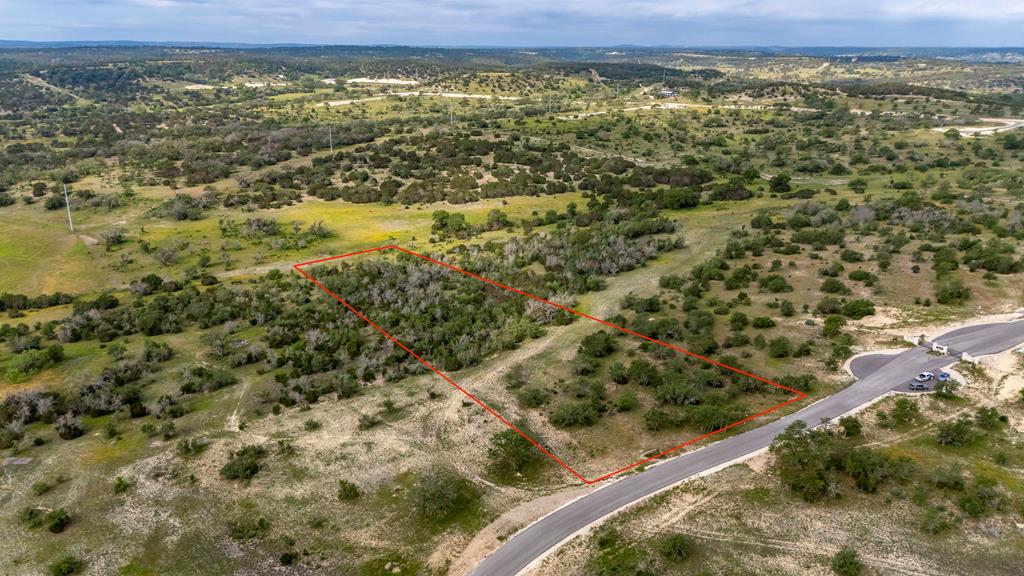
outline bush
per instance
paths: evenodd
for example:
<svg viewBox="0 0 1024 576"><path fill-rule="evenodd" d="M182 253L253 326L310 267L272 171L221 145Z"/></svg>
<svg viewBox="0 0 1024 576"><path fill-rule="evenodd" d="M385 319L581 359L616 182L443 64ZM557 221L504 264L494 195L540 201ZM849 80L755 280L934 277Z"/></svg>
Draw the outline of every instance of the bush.
<svg viewBox="0 0 1024 576"><path fill-rule="evenodd" d="M48 530L52 533L62 533L71 522L71 515L63 508L59 508L48 513L45 518Z"/></svg>
<svg viewBox="0 0 1024 576"><path fill-rule="evenodd" d="M793 290L792 286L781 275L775 274L770 274L761 278L758 283L759 287L764 291L774 293L792 292Z"/></svg>
<svg viewBox="0 0 1024 576"><path fill-rule="evenodd" d="M132 488L132 484L124 478L119 476L115 480L113 487L114 494L118 495L123 494L127 492Z"/></svg>
<svg viewBox="0 0 1024 576"><path fill-rule="evenodd" d="M600 331L584 337L578 349L577 353L595 358L602 358L607 356L614 352L616 348L615 337L603 331Z"/></svg>
<svg viewBox="0 0 1024 576"><path fill-rule="evenodd" d="M422 473L411 489L409 495L410 500L415 510L422 519L435 523L440 523L449 519L458 512L465 509L476 501L478 494L471 484L453 471L446 468L434 467Z"/></svg>
<svg viewBox="0 0 1024 576"><path fill-rule="evenodd" d="M971 444L976 438L976 434L973 428L971 420L967 416L962 416L956 420L941 422L937 425L937 440L941 445L948 446L963 446Z"/></svg>
<svg viewBox="0 0 1024 576"><path fill-rule="evenodd" d="M693 540L687 535L680 533L674 533L665 537L660 544L660 550L662 555L666 558L673 561L680 562L687 560L693 555L695 547Z"/></svg>
<svg viewBox="0 0 1024 576"><path fill-rule="evenodd" d="M69 440L82 436L85 431L84 427L79 419L71 413L67 413L60 416L55 423L55 429L60 439Z"/></svg>
<svg viewBox="0 0 1024 576"><path fill-rule="evenodd" d="M963 284L962 280L956 279L951 279L936 284L935 291L936 299L940 304L957 305L961 305L970 299L972 295L971 290Z"/></svg>
<svg viewBox="0 0 1024 576"><path fill-rule="evenodd" d="M359 498L361 494L359 487L355 483L341 478L338 483L338 499L344 501L350 501Z"/></svg>
<svg viewBox="0 0 1024 576"><path fill-rule="evenodd" d="M514 475L522 472L531 465L537 462L542 454L532 443L513 429L504 429L493 434L488 454L491 464L499 475ZM525 423L517 423L521 428Z"/></svg>
<svg viewBox="0 0 1024 576"><path fill-rule="evenodd" d="M776 324L774 320L768 317L755 317L752 322L752 327L759 329L768 329L774 327Z"/></svg>
<svg viewBox="0 0 1024 576"><path fill-rule="evenodd" d="M841 311L843 315L855 320L875 314L875 306L870 300L862 299L857 299L846 303L842 306Z"/></svg>
<svg viewBox="0 0 1024 576"><path fill-rule="evenodd" d="M822 334L826 337L832 338L840 334L842 328L846 325L847 321L845 316L833 314L827 317L823 323Z"/></svg>
<svg viewBox="0 0 1024 576"><path fill-rule="evenodd" d="M979 476L958 500L958 504L962 511L974 518L980 518L986 515L991 511L1003 508L1005 498L998 491L995 481L983 476Z"/></svg>
<svg viewBox="0 0 1024 576"><path fill-rule="evenodd" d="M988 430L999 430L1007 421L1007 416L999 414L997 409L990 407L981 407L976 411L975 418L975 424L979 427Z"/></svg>
<svg viewBox="0 0 1024 576"><path fill-rule="evenodd" d="M553 411L549 418L550 422L557 427L565 428L577 426L591 426L597 422L599 415L591 402L574 402L560 405Z"/></svg>
<svg viewBox="0 0 1024 576"><path fill-rule="evenodd" d="M72 556L67 555L49 565L48 573L52 576L71 576L80 573L85 566L84 562Z"/></svg>
<svg viewBox="0 0 1024 576"><path fill-rule="evenodd" d="M943 382L936 383L934 390L935 396L944 399L951 399L956 398L956 393L960 386L960 382L950 379Z"/></svg>
<svg viewBox="0 0 1024 576"><path fill-rule="evenodd" d="M262 538L269 530L269 522L263 516L255 517L247 515L236 519L230 522L228 526L229 530L229 534L233 539L240 540L248 540Z"/></svg>
<svg viewBox="0 0 1024 576"><path fill-rule="evenodd" d="M520 402L525 406L529 408L537 408L547 402L548 394L545 390L537 387L529 387L522 390L517 396Z"/></svg>
<svg viewBox="0 0 1024 576"><path fill-rule="evenodd" d="M838 422L843 431L844 436L849 438L862 436L862 425L858 418L854 416L845 416L840 418Z"/></svg>
<svg viewBox="0 0 1024 576"><path fill-rule="evenodd" d="M616 410L620 412L629 412L636 408L639 404L636 394L631 390L627 390L618 397L615 403Z"/></svg>
<svg viewBox="0 0 1024 576"><path fill-rule="evenodd" d="M643 386L656 386L660 384L662 379L657 367L649 361L639 358L632 362L627 372L630 381Z"/></svg>
<svg viewBox="0 0 1024 576"><path fill-rule="evenodd" d="M847 295L851 294L851 290L839 279L829 277L824 280L821 287L821 291L826 293Z"/></svg>
<svg viewBox="0 0 1024 576"><path fill-rule="evenodd" d="M950 528L951 524L947 513L933 506L928 508L922 521L921 527L924 532L934 535L941 533Z"/></svg>
<svg viewBox="0 0 1024 576"><path fill-rule="evenodd" d="M844 547L833 557L831 565L834 572L840 576L859 576L863 571L864 566L856 551L849 547Z"/></svg>
<svg viewBox="0 0 1024 576"><path fill-rule="evenodd" d="M266 455L266 449L260 446L254 445L246 445L236 451L232 452L229 461L222 467L220 472L222 477L233 480L249 480L255 476L259 471L261 466L261 461Z"/></svg>
<svg viewBox="0 0 1024 576"><path fill-rule="evenodd" d="M770 340L768 347L768 352L770 357L775 358L785 358L790 356L792 352L792 346L788 338L781 336Z"/></svg>

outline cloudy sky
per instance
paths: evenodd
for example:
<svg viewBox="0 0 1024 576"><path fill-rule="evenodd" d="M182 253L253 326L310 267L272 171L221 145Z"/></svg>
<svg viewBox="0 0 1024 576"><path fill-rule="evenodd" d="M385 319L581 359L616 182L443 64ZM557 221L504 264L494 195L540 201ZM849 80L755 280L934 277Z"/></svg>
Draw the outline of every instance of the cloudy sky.
<svg viewBox="0 0 1024 576"><path fill-rule="evenodd" d="M319 0L0 0L0 40L121 40L285 43L548 46L629 44L695 46L773 45L778 46L1024 46L1024 0L770 0L757 2L746 0Z"/></svg>

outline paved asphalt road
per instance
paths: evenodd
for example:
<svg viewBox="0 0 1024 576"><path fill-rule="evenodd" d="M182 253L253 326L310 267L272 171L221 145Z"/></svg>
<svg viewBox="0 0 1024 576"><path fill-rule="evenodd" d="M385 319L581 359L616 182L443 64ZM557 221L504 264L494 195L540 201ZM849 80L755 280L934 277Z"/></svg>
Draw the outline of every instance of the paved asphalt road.
<svg viewBox="0 0 1024 576"><path fill-rule="evenodd" d="M948 356L933 356L923 347L917 347L895 355L849 387L810 405L797 412L759 427L671 459L644 471L612 482L557 510L516 534L470 572L470 576L514 576L574 535L601 519L654 493L672 486L687 478L722 466L769 446L773 439L794 421L801 420L813 426L842 415L896 388L903 388L912 377L923 371L937 371L957 360ZM934 340L956 350L976 355L989 354L1009 349L1024 341L1024 319L1012 322L977 326L955 330Z"/></svg>

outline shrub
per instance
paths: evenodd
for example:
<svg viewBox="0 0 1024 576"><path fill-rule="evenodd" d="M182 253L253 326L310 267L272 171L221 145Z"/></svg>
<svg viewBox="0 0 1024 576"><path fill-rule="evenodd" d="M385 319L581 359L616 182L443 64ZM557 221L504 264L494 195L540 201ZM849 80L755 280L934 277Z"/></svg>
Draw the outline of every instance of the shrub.
<svg viewBox="0 0 1024 576"><path fill-rule="evenodd" d="M776 274L770 274L761 278L758 283L759 287L766 292L775 293L792 292L793 288L785 279L783 276Z"/></svg>
<svg viewBox="0 0 1024 576"><path fill-rule="evenodd" d="M1002 509L1005 498L999 493L995 480L979 475L958 501L958 505L965 513L974 518L981 518L993 510Z"/></svg>
<svg viewBox="0 0 1024 576"><path fill-rule="evenodd" d="M458 512L465 509L477 500L478 494L471 484L453 471L446 468L434 467L422 473L411 489L409 495L410 500L414 508L420 517L431 522L438 523L446 521Z"/></svg>
<svg viewBox="0 0 1024 576"><path fill-rule="evenodd" d="M847 295L851 293L851 291L840 279L828 277L824 280L821 287L821 291L826 293Z"/></svg>
<svg viewBox="0 0 1024 576"><path fill-rule="evenodd" d="M68 555L61 558L49 565L48 572L51 576L72 576L81 572L85 565L83 561Z"/></svg>
<svg viewBox="0 0 1024 576"><path fill-rule="evenodd" d="M774 320L769 317L755 317L752 322L752 327L759 329L768 329L774 327L776 324Z"/></svg>
<svg viewBox="0 0 1024 576"><path fill-rule="evenodd" d="M502 475L517 474L522 472L531 465L538 461L542 453L529 441L513 429L504 429L493 434L488 454L495 471ZM522 427L524 422L517 425Z"/></svg>
<svg viewBox="0 0 1024 576"><path fill-rule="evenodd" d="M616 344L614 336L603 331L599 331L583 338L578 350L578 354L586 355L596 358L601 358L609 355L616 350Z"/></svg>
<svg viewBox="0 0 1024 576"><path fill-rule="evenodd" d="M641 358L638 358L632 362L628 370L629 380L642 386L656 386L660 384L662 380L659 372L656 366L650 362Z"/></svg>
<svg viewBox="0 0 1024 576"><path fill-rule="evenodd" d="M770 340L768 347L769 356L773 358L785 358L790 356L792 352L792 346L788 338L781 336Z"/></svg>
<svg viewBox="0 0 1024 576"><path fill-rule="evenodd" d="M557 427L565 428L577 426L591 426L597 422L598 418L598 414L591 402L574 402L560 405L553 411L549 418L550 422Z"/></svg>
<svg viewBox="0 0 1024 576"><path fill-rule="evenodd" d="M220 472L223 477L227 479L238 480L248 480L252 478L259 472L261 465L261 461L266 455L266 449L260 446L254 445L246 445L236 451L232 452L229 461L222 467Z"/></svg>
<svg viewBox="0 0 1024 576"><path fill-rule="evenodd" d="M833 314L827 317L823 323L822 335L830 338L839 335L841 330L846 324L847 320L845 316Z"/></svg>
<svg viewBox="0 0 1024 576"><path fill-rule="evenodd" d="M357 499L361 494L359 487L355 483L341 478L338 483L338 499L344 501L349 501Z"/></svg>
<svg viewBox="0 0 1024 576"><path fill-rule="evenodd" d="M973 428L971 420L967 416L962 416L956 420L941 422L937 425L937 440L941 445L950 446L963 446L971 444L976 438L976 434Z"/></svg>
<svg viewBox="0 0 1024 576"><path fill-rule="evenodd" d="M936 535L950 528L951 524L948 517L948 514L938 508L932 506L927 509L921 525L922 530L929 534Z"/></svg>
<svg viewBox="0 0 1024 576"><path fill-rule="evenodd" d="M975 416L975 424L979 427L988 430L996 430L1002 427L1007 421L1007 417L1000 414L997 409L990 407L981 407L977 409Z"/></svg>
<svg viewBox="0 0 1024 576"><path fill-rule="evenodd" d="M971 298L972 294L970 289L964 285L962 281L958 279L951 279L936 284L935 291L936 299L940 304L957 305L961 305Z"/></svg>
<svg viewBox="0 0 1024 576"><path fill-rule="evenodd" d="M358 428L361 430L368 430L380 424L381 420L375 416L370 414L360 414L358 421Z"/></svg>
<svg viewBox="0 0 1024 576"><path fill-rule="evenodd" d="M791 190L791 177L783 172L772 177L769 181L769 188L772 193L783 193Z"/></svg>
<svg viewBox="0 0 1024 576"><path fill-rule="evenodd" d="M845 248L840 253L840 259L844 262L851 263L862 262L864 259L864 255L857 251L849 248Z"/></svg>
<svg viewBox="0 0 1024 576"><path fill-rule="evenodd" d="M627 390L618 397L615 404L616 410L620 412L629 412L636 408L639 404L636 394L631 390Z"/></svg>
<svg viewBox="0 0 1024 576"><path fill-rule="evenodd" d="M55 423L55 429L60 439L69 440L82 436L85 430L79 419L73 413L67 413L60 416Z"/></svg>
<svg viewBox="0 0 1024 576"><path fill-rule="evenodd" d="M935 396L944 399L951 399L956 398L956 393L960 386L959 382L950 378L949 380L937 382L934 388Z"/></svg>
<svg viewBox="0 0 1024 576"><path fill-rule="evenodd" d="M548 394L545 390L537 387L529 387L522 390L517 396L520 402L525 406L529 408L537 408L547 402Z"/></svg>
<svg viewBox="0 0 1024 576"><path fill-rule="evenodd" d="M229 534L233 539L240 540L248 540L262 538L269 530L269 522L263 516L255 517L247 515L234 519L228 524Z"/></svg>
<svg viewBox="0 0 1024 576"><path fill-rule="evenodd" d="M920 410L916 403L908 398L902 397L896 399L893 408L884 415L880 420L884 420L883 424L890 428L898 428L906 426L915 420L920 416Z"/></svg>
<svg viewBox="0 0 1024 576"><path fill-rule="evenodd" d="M874 305L870 300L862 299L858 299L845 303L840 310L843 315L855 320L875 314L875 309Z"/></svg>
<svg viewBox="0 0 1024 576"><path fill-rule="evenodd" d="M50 512L46 516L46 522L48 530L52 533L62 533L71 522L71 515L63 508L59 508Z"/></svg>
<svg viewBox="0 0 1024 576"><path fill-rule="evenodd" d="M609 376L612 381L620 385L628 383L629 377L627 371L624 365L618 362L614 362L609 368Z"/></svg>
<svg viewBox="0 0 1024 576"><path fill-rule="evenodd" d="M132 488L132 484L124 478L119 476L115 480L113 487L114 494L123 494L127 492Z"/></svg>
<svg viewBox="0 0 1024 576"><path fill-rule="evenodd" d="M795 315L796 310L794 305L791 301L787 300L782 300L780 303L780 313L785 317L791 317Z"/></svg>
<svg viewBox="0 0 1024 576"><path fill-rule="evenodd" d="M843 431L844 436L849 438L862 436L862 425L859 419L854 416L845 416L840 418L838 422Z"/></svg>
<svg viewBox="0 0 1024 576"><path fill-rule="evenodd" d="M680 533L675 533L667 536L660 542L660 551L664 557L670 560L678 562L684 561L688 559L693 555L695 547L693 540L687 535Z"/></svg>
<svg viewBox="0 0 1024 576"><path fill-rule="evenodd" d="M849 547L843 547L833 558L831 564L833 571L840 576L859 576L863 571L864 566L857 552Z"/></svg>

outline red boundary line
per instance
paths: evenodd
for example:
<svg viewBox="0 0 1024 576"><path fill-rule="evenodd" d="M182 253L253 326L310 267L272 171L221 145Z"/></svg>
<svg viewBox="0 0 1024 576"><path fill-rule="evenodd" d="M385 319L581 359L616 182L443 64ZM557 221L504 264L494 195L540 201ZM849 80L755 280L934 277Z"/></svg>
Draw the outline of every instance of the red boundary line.
<svg viewBox="0 0 1024 576"><path fill-rule="evenodd" d="M387 245L374 248L293 264L294 269L400 347L429 369L467 396L474 402L556 462L585 484L595 484L616 475L667 455L684 447L765 415L807 397L808 394L788 387L773 381L664 342L573 309L550 301L396 245ZM303 270L302 267L364 254L387 250L396 250L515 293L519 294L579 316L701 360L711 364L771 385L795 394L793 398L713 431L694 438L649 457L640 460L594 479L587 479L557 456L545 448L445 374L425 360L387 331L383 329L354 307Z"/></svg>

